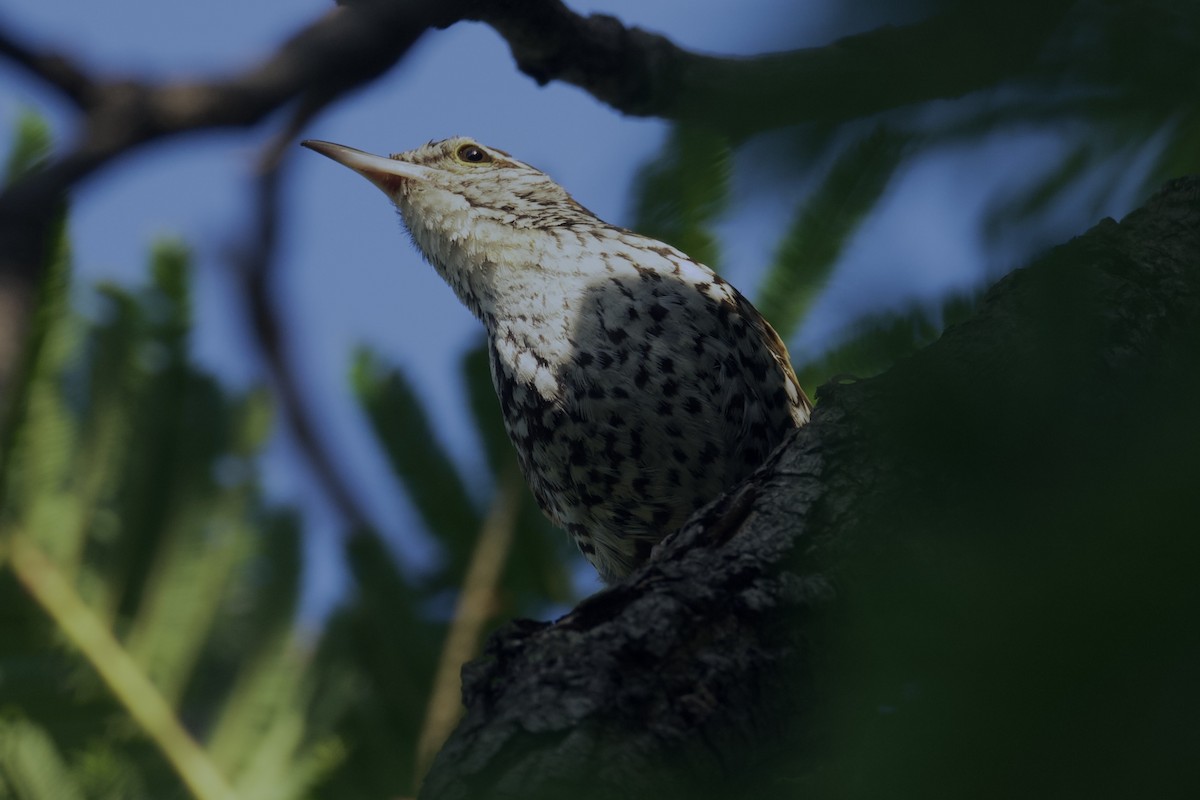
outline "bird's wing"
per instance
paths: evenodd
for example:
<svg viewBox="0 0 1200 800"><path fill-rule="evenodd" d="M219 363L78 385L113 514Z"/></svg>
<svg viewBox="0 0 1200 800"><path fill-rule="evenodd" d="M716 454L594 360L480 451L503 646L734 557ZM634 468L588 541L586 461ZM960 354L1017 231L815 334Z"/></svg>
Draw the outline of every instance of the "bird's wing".
<svg viewBox="0 0 1200 800"><path fill-rule="evenodd" d="M752 304L736 290L733 296L739 312L756 325L764 342L783 373L788 384L788 393L792 408L792 415L797 425L802 425L807 422L813 407L811 402L800 383L792 366L786 345L772 326Z"/></svg>

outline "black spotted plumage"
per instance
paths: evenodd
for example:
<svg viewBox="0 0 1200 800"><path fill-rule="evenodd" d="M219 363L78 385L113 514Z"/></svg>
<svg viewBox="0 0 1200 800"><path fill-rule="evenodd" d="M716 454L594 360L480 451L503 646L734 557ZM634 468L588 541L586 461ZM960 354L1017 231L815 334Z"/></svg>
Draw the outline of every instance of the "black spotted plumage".
<svg viewBox="0 0 1200 800"><path fill-rule="evenodd" d="M552 520L565 528L607 581L621 577L636 566L653 543L681 525L698 507L746 476L797 424L793 407L786 402L788 381L795 381L785 361L769 346L744 347L745 332L763 324L751 306L734 292L728 301L692 292L686 283L667 278L649 295L640 292L641 279L621 285L600 284L582 310L580 333L556 374L563 393L553 402L526 391L520 404L512 400L519 378L492 349L492 371L507 428L536 499ZM647 341L633 326L619 343L612 340L600 309L632 321L656 315L613 311L613 305L639 309L674 308L682 319L705 319L712 324L666 328L661 336ZM688 357L696 341L703 342L704 360ZM719 302L728 309L723 315L716 310ZM621 358L635 348L637 358ZM588 335L593 328L604 335Z"/></svg>

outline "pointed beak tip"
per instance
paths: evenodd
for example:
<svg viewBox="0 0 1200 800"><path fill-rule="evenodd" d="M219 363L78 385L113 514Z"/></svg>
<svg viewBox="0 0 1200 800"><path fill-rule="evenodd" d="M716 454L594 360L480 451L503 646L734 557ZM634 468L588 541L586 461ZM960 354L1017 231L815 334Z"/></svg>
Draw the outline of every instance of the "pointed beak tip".
<svg viewBox="0 0 1200 800"><path fill-rule="evenodd" d="M324 141L311 139L300 141L301 145L359 173L389 195L394 194L405 180L428 181L434 173L430 168L400 160L374 155L342 145Z"/></svg>
<svg viewBox="0 0 1200 800"><path fill-rule="evenodd" d="M319 140L307 139L300 142L301 146L325 156L333 158L336 152L347 149L342 146L330 142Z"/></svg>

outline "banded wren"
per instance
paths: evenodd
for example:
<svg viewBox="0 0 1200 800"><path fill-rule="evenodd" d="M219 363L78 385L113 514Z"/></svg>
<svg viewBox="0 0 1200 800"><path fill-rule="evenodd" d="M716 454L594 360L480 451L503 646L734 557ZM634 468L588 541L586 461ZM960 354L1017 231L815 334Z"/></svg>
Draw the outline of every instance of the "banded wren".
<svg viewBox="0 0 1200 800"><path fill-rule="evenodd" d="M534 496L551 520L566 531L607 583L621 578L647 559L654 544L681 525L690 514L751 473L792 429L806 423L812 406L797 381L783 342L758 312L732 285L673 247L600 220L542 172L498 150L460 136L385 158L328 142L306 141L302 144L362 174L392 199L419 250L486 328L491 372L507 431Z"/></svg>

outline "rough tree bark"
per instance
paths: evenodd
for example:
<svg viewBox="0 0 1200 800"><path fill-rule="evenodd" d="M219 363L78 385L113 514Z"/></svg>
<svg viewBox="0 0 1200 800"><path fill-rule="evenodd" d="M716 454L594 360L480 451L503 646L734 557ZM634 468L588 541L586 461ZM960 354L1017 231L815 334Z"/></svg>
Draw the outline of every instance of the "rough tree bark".
<svg viewBox="0 0 1200 800"><path fill-rule="evenodd" d="M1176 181L1119 224L1109 220L995 284L971 319L946 331L937 342L876 378L822 386L815 417L745 484L708 507L660 549L657 560L619 585L594 595L554 624L517 621L493 636L483 657L464 668L465 717L439 755L420 795L428 800L505 797L622 798L704 796L791 796L829 747L828 700L843 672L861 671L864 652L888 660L897 649L857 614L924 593L936 599L908 604L897 636L929 656L905 662L905 670L926 675L931 693L972 672L954 660L1018 613L1054 619L1061 592L1088 597L1116 569L1142 563L1128 543L1131 518L1150 542L1176 541L1177 525L1194 527L1200 438L1196 365L1200 360L1200 178ZM1142 565L1176 589L1175 554ZM1064 584L1062 576L1080 571L1081 552L1094 580ZM960 602L974 625L951 621L945 606ZM914 644L943 638L956 642L952 651ZM866 637L857 645L840 638L843 624ZM1022 653L1021 634L1012 634L1003 652ZM957 698L973 698L979 689L967 680ZM991 655L993 667L1011 656Z"/></svg>

